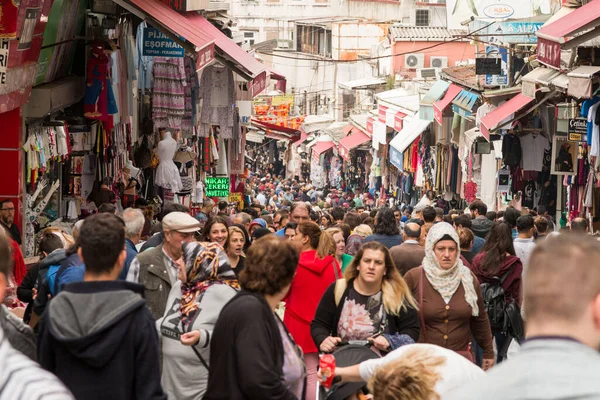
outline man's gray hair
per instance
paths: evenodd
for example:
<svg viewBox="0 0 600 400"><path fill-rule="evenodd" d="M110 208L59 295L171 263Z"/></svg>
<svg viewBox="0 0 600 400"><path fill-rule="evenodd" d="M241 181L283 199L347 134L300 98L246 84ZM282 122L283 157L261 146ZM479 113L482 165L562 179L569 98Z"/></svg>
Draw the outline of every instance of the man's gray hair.
<svg viewBox="0 0 600 400"><path fill-rule="evenodd" d="M244 212L240 212L234 216L234 219L238 218L242 219L243 223L241 224L249 224L252 222L252 218L249 214Z"/></svg>
<svg viewBox="0 0 600 400"><path fill-rule="evenodd" d="M137 237L140 233L143 228L145 223L145 219L144 214L140 209L130 208L126 208L123 212L121 216L125 224L125 236L128 238Z"/></svg>
<svg viewBox="0 0 600 400"><path fill-rule="evenodd" d="M202 204L203 204L203 208L210 207L214 207L215 205L215 203L213 199L209 198L205 198Z"/></svg>

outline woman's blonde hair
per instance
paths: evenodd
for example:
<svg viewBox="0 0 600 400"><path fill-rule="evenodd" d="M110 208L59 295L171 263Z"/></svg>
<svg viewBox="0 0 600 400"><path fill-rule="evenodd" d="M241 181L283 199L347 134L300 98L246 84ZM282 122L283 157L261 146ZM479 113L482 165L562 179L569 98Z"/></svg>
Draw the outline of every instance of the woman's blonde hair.
<svg viewBox="0 0 600 400"><path fill-rule="evenodd" d="M65 249L69 248L74 245L75 242L74 237L64 231L60 228L54 227L48 227L43 230L42 235L47 233L51 233L56 235L60 238L63 243Z"/></svg>
<svg viewBox="0 0 600 400"><path fill-rule="evenodd" d="M242 235L242 238L244 241L245 244L246 237L242 229L236 226L230 226L228 229L229 236L228 247L231 243L231 238L234 233L238 233L238 234ZM227 253L229 250L229 248L227 248ZM245 256L243 253L241 254L244 256Z"/></svg>
<svg viewBox="0 0 600 400"><path fill-rule="evenodd" d="M406 351L403 356L377 369L369 381L369 389L375 399L412 400L440 400L441 396L435 390L435 385L441 379L437 369L447 361L445 357L433 355L433 350L414 347Z"/></svg>
<svg viewBox="0 0 600 400"><path fill-rule="evenodd" d="M470 250L474 241L474 235L472 231L470 229L466 228L458 228L457 231L459 238L460 244L460 248L463 250Z"/></svg>
<svg viewBox="0 0 600 400"><path fill-rule="evenodd" d="M353 234L355 234L359 235L364 238L368 236L373 234L371 227L365 224L360 224L362 225L359 225L354 229Z"/></svg>
<svg viewBox="0 0 600 400"><path fill-rule="evenodd" d="M350 264L346 269L344 274L344 278L347 282L358 277L359 273L358 268L362 259L365 250L381 251L384 255L386 271L383 277L382 286L382 294L383 304L387 313L394 315L399 315L401 311L407 309L407 304L417 310L417 305L407 284L398 271L391 257L388 249L382 244L378 242L367 242L361 246Z"/></svg>

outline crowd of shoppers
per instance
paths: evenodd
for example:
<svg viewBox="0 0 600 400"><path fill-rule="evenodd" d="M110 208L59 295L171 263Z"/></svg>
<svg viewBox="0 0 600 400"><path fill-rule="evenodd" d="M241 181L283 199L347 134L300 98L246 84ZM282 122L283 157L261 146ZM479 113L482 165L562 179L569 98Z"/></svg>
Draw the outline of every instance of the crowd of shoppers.
<svg viewBox="0 0 600 400"><path fill-rule="evenodd" d="M23 388L23 398L40 398L49 393L60 399L288 399L317 400L319 381L327 377L318 371L319 354L332 353L340 358L340 366L333 371L336 384L359 382L360 391L370 391L375 399L425 400L438 399L600 398L600 387L593 375L600 346L598 269L594 261L600 254L600 244L588 234L586 221L573 220L572 232L552 233L552 223L545 214L534 216L510 207L503 213L490 213L480 200L473 201L464 213L421 204L414 210L375 206L367 194L345 197L343 202L313 190L301 191L302 201L292 202L284 187L281 200L273 183L245 209L236 213L223 202L205 201L195 219L184 205L166 205L154 234L141 244L147 219L138 209L100 213L77 223L73 237L59 230L46 230L40 237L41 262L25 271L19 264L18 245L7 230L0 230L0 368L0 399L19 376L33 376L45 384ZM370 360L353 364L342 361L345 345L360 340ZM527 342L518 331L523 306Z"/></svg>

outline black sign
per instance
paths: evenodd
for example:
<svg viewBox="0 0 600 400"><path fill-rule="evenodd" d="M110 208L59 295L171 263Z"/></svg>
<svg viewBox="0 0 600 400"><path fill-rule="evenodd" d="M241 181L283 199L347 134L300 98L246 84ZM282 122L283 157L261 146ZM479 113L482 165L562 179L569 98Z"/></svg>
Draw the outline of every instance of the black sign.
<svg viewBox="0 0 600 400"><path fill-rule="evenodd" d="M568 133L569 141L587 142L587 120L584 118L577 118L573 119L569 119L569 124Z"/></svg>
<svg viewBox="0 0 600 400"><path fill-rule="evenodd" d="M501 75L502 73L501 67L502 59L500 58L476 58L475 71L476 75Z"/></svg>

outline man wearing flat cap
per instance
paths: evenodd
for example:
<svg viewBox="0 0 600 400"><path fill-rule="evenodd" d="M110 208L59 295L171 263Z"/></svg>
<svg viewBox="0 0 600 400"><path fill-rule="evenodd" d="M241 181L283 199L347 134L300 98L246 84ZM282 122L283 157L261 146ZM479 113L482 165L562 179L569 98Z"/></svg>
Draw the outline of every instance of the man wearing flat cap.
<svg viewBox="0 0 600 400"><path fill-rule="evenodd" d="M177 281L179 269L182 264L182 243L193 241L194 233L200 229L200 222L187 213L179 212L173 212L166 215L162 221L164 240L161 245L146 251L137 255L130 267L127 277L127 281L142 284L144 288L146 301L155 320L161 318L164 313L168 296L172 286Z"/></svg>

